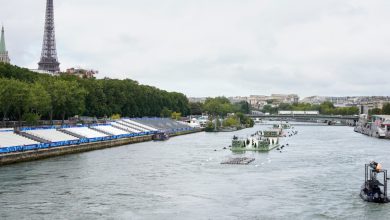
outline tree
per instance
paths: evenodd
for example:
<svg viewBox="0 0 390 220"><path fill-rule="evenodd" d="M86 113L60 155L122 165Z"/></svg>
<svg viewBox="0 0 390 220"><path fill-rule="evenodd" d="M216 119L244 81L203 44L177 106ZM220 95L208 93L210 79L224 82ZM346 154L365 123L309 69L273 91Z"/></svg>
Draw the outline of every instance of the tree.
<svg viewBox="0 0 390 220"><path fill-rule="evenodd" d="M28 104L26 107L26 111L29 112L39 115L45 114L49 112L51 108L51 102L50 95L40 83L35 83L31 85L31 86L28 98Z"/></svg>
<svg viewBox="0 0 390 220"><path fill-rule="evenodd" d="M3 115L2 119L3 123L4 124L10 110L11 105L12 104L8 102L8 97L9 93L8 88L9 90L9 80L0 78L0 108Z"/></svg>
<svg viewBox="0 0 390 220"><path fill-rule="evenodd" d="M119 114L113 114L110 118L110 119L115 120L117 120L121 118L121 115Z"/></svg>
<svg viewBox="0 0 390 220"><path fill-rule="evenodd" d="M217 115L222 114L223 110L222 109L222 104L216 100L214 99L206 100L204 107L204 110L208 112L209 114L213 115Z"/></svg>
<svg viewBox="0 0 390 220"><path fill-rule="evenodd" d="M378 115L382 114L382 109L378 108L373 108L375 109L370 109L368 112L369 115Z"/></svg>
<svg viewBox="0 0 390 220"><path fill-rule="evenodd" d="M166 107L164 107L161 112L160 116L164 118L167 118L172 116L172 111L170 110Z"/></svg>
<svg viewBox="0 0 390 220"><path fill-rule="evenodd" d="M181 113L175 112L174 111L171 115L171 118L175 120L179 120L181 117L182 116Z"/></svg>
<svg viewBox="0 0 390 220"><path fill-rule="evenodd" d="M226 127L236 127L240 125L239 118L236 116L230 116L223 121L223 126Z"/></svg>
<svg viewBox="0 0 390 220"><path fill-rule="evenodd" d="M87 94L85 98L85 106L87 106L85 113L85 114L89 116L100 117L108 116L117 113L110 111L110 110L107 104L107 96L104 90L103 82L102 80L90 79L79 80L81 86L87 91Z"/></svg>
<svg viewBox="0 0 390 220"><path fill-rule="evenodd" d="M390 115L390 103L386 103L385 105L384 103L382 110L382 114L389 115Z"/></svg>
<svg viewBox="0 0 390 220"><path fill-rule="evenodd" d="M237 103L234 105L236 109L236 112L241 112L245 114L249 114L250 112L250 106L248 102L246 101L242 101L238 103Z"/></svg>
<svg viewBox="0 0 390 220"><path fill-rule="evenodd" d="M12 113L16 116L19 121L21 121L24 110L29 108L30 100L31 96L29 88L27 83L21 82L17 80L11 79L3 79L0 83L0 89L1 93L0 98L0 104L2 109L3 115L3 122L12 109Z"/></svg>
<svg viewBox="0 0 390 220"><path fill-rule="evenodd" d="M293 110L293 108L297 108L297 105L293 106L287 103L281 103L280 105L279 103L278 110Z"/></svg>
<svg viewBox="0 0 390 220"><path fill-rule="evenodd" d="M319 110L321 114L329 115L333 114L333 109L335 108L333 104L333 103L326 101L328 102L322 102L324 103L320 104L320 106Z"/></svg>
<svg viewBox="0 0 390 220"><path fill-rule="evenodd" d="M198 102L194 103L189 103L191 115L201 115L203 112L202 107L202 103Z"/></svg>
<svg viewBox="0 0 390 220"><path fill-rule="evenodd" d="M63 119L72 114L84 114L87 116L103 117L115 114L120 114L127 117L159 116L164 107L183 115L187 115L191 113L189 103L187 98L184 94L175 92L168 92L151 86L141 85L136 81L129 79L122 80L105 78L106 79L81 79L76 77L63 74L59 76L53 76L31 72L27 69L21 68L7 64L0 63L0 79L3 78L0 87L0 111L3 116L3 120L9 116L11 118L20 118L19 114L33 113L51 119ZM15 109L7 100L14 96L9 96L10 86L16 84L23 86L11 86L20 89L36 89L15 94L26 94L20 101L24 101L23 105L26 109L18 108ZM50 99L49 105L46 102L47 96L45 92L49 95ZM221 97L219 101L228 102L227 98ZM44 89L40 88L38 84L42 85ZM49 106L49 111L45 110ZM170 113L167 117L171 117Z"/></svg>
<svg viewBox="0 0 390 220"><path fill-rule="evenodd" d="M271 107L273 106L267 104L266 106L265 104L262 110L262 111L267 113L274 114L278 112L278 108L274 107Z"/></svg>
<svg viewBox="0 0 390 220"><path fill-rule="evenodd" d="M232 113L236 111L236 106L232 105L228 99L224 97L217 97L215 98L207 98L203 107L203 110L207 112L212 115L219 115L224 116L228 113Z"/></svg>
<svg viewBox="0 0 390 220"><path fill-rule="evenodd" d="M79 86L77 82L73 81L67 81L58 79L54 79L48 86L48 90L51 100L51 104L50 119L53 119L53 114L58 116L62 119L62 123L64 123L65 117L72 114L80 114L84 111L85 107L85 97L87 92Z"/></svg>

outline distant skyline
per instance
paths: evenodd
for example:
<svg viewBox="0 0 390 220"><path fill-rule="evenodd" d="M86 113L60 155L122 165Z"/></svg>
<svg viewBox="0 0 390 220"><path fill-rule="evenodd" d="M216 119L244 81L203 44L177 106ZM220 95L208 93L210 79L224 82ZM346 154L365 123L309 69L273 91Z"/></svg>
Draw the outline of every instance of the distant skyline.
<svg viewBox="0 0 390 220"><path fill-rule="evenodd" d="M292 1L286 0L275 1L271 0L216 0L212 1L198 0L169 0L165 1L149 0L140 1L130 0L86 0L80 1L72 0L64 1L54 0L57 49L62 71L71 67L93 68L99 70L98 78L106 77L123 79L128 78L166 90L181 92L190 97L223 96L248 96L252 94L294 93L302 97L315 95L328 96L390 95L390 31L388 27L390 2L383 0L366 1L362 0L325 0L321 1L303 0ZM42 43L46 1L20 0L16 1L0 0L0 22L4 24L6 31L6 42L12 64L36 70L40 55Z"/></svg>

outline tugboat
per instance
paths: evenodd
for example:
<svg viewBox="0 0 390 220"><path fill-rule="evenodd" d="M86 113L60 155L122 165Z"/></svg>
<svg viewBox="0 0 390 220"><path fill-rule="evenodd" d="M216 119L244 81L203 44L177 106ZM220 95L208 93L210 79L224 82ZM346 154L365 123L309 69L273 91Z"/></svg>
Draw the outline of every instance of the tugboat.
<svg viewBox="0 0 390 220"><path fill-rule="evenodd" d="M390 201L388 197L387 196L387 170L383 169L382 168L381 164L378 163L374 161L373 161L368 164L365 164L365 182L362 186L361 189L360 196L364 201L378 203L386 203ZM379 175L383 175L383 183L377 180L377 179Z"/></svg>

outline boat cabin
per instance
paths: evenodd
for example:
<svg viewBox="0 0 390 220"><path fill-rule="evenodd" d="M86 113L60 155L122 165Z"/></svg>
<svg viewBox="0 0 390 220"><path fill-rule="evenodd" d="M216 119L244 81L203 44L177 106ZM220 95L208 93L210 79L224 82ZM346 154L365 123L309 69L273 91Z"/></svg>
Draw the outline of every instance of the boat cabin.
<svg viewBox="0 0 390 220"><path fill-rule="evenodd" d="M388 132L390 132L390 115L373 115L371 118L371 122L375 124L377 126L383 129Z"/></svg>

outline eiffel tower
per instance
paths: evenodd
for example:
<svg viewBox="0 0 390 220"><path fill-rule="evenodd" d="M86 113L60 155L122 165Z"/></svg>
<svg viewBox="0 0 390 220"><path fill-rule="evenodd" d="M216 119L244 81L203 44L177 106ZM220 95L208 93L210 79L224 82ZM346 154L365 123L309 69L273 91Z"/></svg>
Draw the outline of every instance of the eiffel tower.
<svg viewBox="0 0 390 220"><path fill-rule="evenodd" d="M44 36L42 49L40 62L38 64L38 69L41 70L55 73L60 71L57 55L55 37L54 12L54 9L53 0L47 0L46 9L46 14L44 32Z"/></svg>

